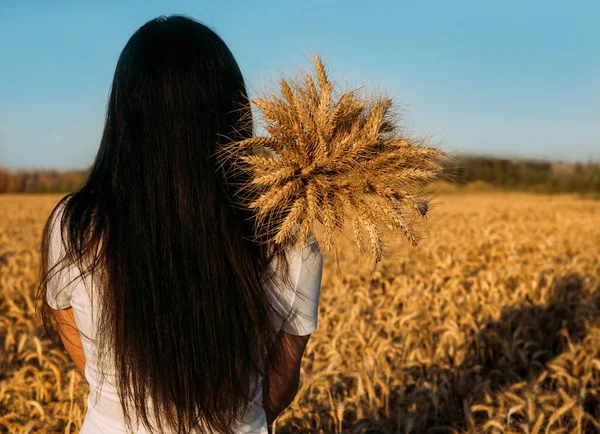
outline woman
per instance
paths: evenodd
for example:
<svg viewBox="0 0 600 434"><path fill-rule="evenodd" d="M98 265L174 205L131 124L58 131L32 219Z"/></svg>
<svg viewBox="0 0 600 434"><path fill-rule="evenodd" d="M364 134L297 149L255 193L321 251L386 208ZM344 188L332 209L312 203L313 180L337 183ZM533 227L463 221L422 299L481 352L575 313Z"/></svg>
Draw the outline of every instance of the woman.
<svg viewBox="0 0 600 434"><path fill-rule="evenodd" d="M300 362L311 333L316 329L323 258L314 238L307 248L278 251L254 236L252 213L236 204L235 195L246 180L225 175L233 172L215 158L223 142L251 137L252 128L243 77L230 50L214 31L183 15L150 20L131 37L118 60L108 104L106 122L97 157L82 188L60 200L45 226L42 245L42 266L45 273L39 295L47 302L44 318L46 326L55 317L64 346L90 385L88 408L81 433L156 432L182 433L193 432L267 432L267 425L292 402L298 387Z"/></svg>

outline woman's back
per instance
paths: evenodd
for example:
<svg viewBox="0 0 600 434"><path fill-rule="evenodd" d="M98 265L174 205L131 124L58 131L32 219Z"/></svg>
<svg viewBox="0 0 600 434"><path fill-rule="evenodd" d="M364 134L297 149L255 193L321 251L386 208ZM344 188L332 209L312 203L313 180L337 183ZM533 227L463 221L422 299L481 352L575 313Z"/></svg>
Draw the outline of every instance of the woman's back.
<svg viewBox="0 0 600 434"><path fill-rule="evenodd" d="M82 277L79 269L72 264L58 272L48 283L47 302L53 309L66 309L72 307L86 360L85 376L89 386L88 409L81 433L86 434L127 432L115 383L115 371L110 369L102 372L98 362L96 340L99 312L97 303L99 286L95 284L91 276ZM276 290L281 296L274 301L281 316L274 317L274 326L277 331L282 330L292 335L305 336L316 330L317 325L323 257L314 237L304 249L289 249L286 253L292 286L280 281ZM234 428L234 432L247 433L267 433L267 425L262 403L262 388L259 387L253 401L244 416L243 420ZM54 217L51 232L49 251L50 267L65 253L60 231L59 224L62 214L60 208ZM143 427L137 427L136 433L148 433ZM260 384L263 379L259 377L255 380ZM165 372L168 376L169 369L166 365ZM101 385L102 373L105 377Z"/></svg>

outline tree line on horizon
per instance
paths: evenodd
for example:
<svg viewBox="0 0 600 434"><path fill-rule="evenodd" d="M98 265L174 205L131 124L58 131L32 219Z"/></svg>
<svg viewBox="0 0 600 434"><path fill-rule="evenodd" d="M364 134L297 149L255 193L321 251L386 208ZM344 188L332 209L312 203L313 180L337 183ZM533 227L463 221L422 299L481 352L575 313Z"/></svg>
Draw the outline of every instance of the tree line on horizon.
<svg viewBox="0 0 600 434"><path fill-rule="evenodd" d="M0 169L0 194L5 193L68 193L76 190L81 186L87 175L88 170L70 170L66 171L52 170L42 170L38 169L32 170L14 170Z"/></svg>
<svg viewBox="0 0 600 434"><path fill-rule="evenodd" d="M600 194L600 163L555 163L544 161L478 156L453 156L444 158L440 161L444 168L443 181L462 187L477 183L504 190L530 191L541 193L565 193ZM0 193L67 193L77 190L87 177L88 170L10 170L0 168Z"/></svg>
<svg viewBox="0 0 600 434"><path fill-rule="evenodd" d="M552 162L540 160L515 159L479 156L460 156L442 159L442 164L444 168L444 181L461 186L477 183L504 190L528 191L540 193L573 193L592 194L596 195L600 193L600 162L579 163Z"/></svg>

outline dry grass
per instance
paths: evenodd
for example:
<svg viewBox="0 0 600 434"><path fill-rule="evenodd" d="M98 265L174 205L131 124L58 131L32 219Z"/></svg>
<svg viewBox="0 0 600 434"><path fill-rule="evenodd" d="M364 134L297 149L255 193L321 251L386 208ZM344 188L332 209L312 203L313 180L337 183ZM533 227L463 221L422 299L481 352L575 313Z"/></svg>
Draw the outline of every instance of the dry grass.
<svg viewBox="0 0 600 434"><path fill-rule="evenodd" d="M20 196L0 195L0 432L20 433L43 432L79 432L86 407L86 386L80 375L64 350L54 345L46 338L40 322L35 316L34 297L38 282L39 248L43 226L52 208L58 200L57 196Z"/></svg>
<svg viewBox="0 0 600 434"><path fill-rule="evenodd" d="M277 432L420 433L600 433L600 287L600 203L561 196L550 197L499 193L442 196L443 206L432 210L431 227L419 250L406 247L395 260L383 259L369 284L364 284L366 272L357 265L358 253L351 240L340 252L341 276L332 271L333 255L326 254L319 327L311 339L303 366L302 384L294 405L277 420ZM87 387L63 351L46 340L33 312L32 294L36 284L37 246L43 223L58 196L0 196L0 432L77 432L85 411Z"/></svg>
<svg viewBox="0 0 600 434"><path fill-rule="evenodd" d="M422 190L423 186L438 177L442 167L435 160L444 152L427 145L426 140L411 137L403 126L390 98L372 91L339 89L336 93L320 58L314 55L316 74L302 73L280 80L280 91L266 92L252 101L262 115L263 125L269 136L252 138L226 145L220 155L231 158L234 172L247 171L251 181L240 193L241 204L256 210L258 238L274 241L277 245L304 244L310 232L318 234L317 238L328 251L337 244L334 240L346 226L351 226L359 248L369 252L373 265L382 259L384 233L401 234L416 246L418 238L411 221L417 216L425 216L428 210L428 201Z"/></svg>

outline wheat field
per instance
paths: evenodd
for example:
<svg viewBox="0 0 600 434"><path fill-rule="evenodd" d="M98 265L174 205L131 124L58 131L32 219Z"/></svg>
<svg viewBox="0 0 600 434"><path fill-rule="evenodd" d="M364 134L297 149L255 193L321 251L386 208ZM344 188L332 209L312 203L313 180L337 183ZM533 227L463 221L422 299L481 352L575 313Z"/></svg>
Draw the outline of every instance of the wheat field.
<svg viewBox="0 0 600 434"><path fill-rule="evenodd" d="M303 364L301 388L293 405L276 421L275 432L424 433L600 433L600 203L567 196L539 196L511 193L468 194L440 196L431 212L419 250L402 244L393 258L380 262L370 283L365 280L364 268L357 264L357 248L341 249L338 274L333 256L326 253L318 331L311 338ZM87 387L62 349L46 338L34 312L33 293L37 284L38 248L42 226L59 196L0 196L0 432L77 432L85 415Z"/></svg>

